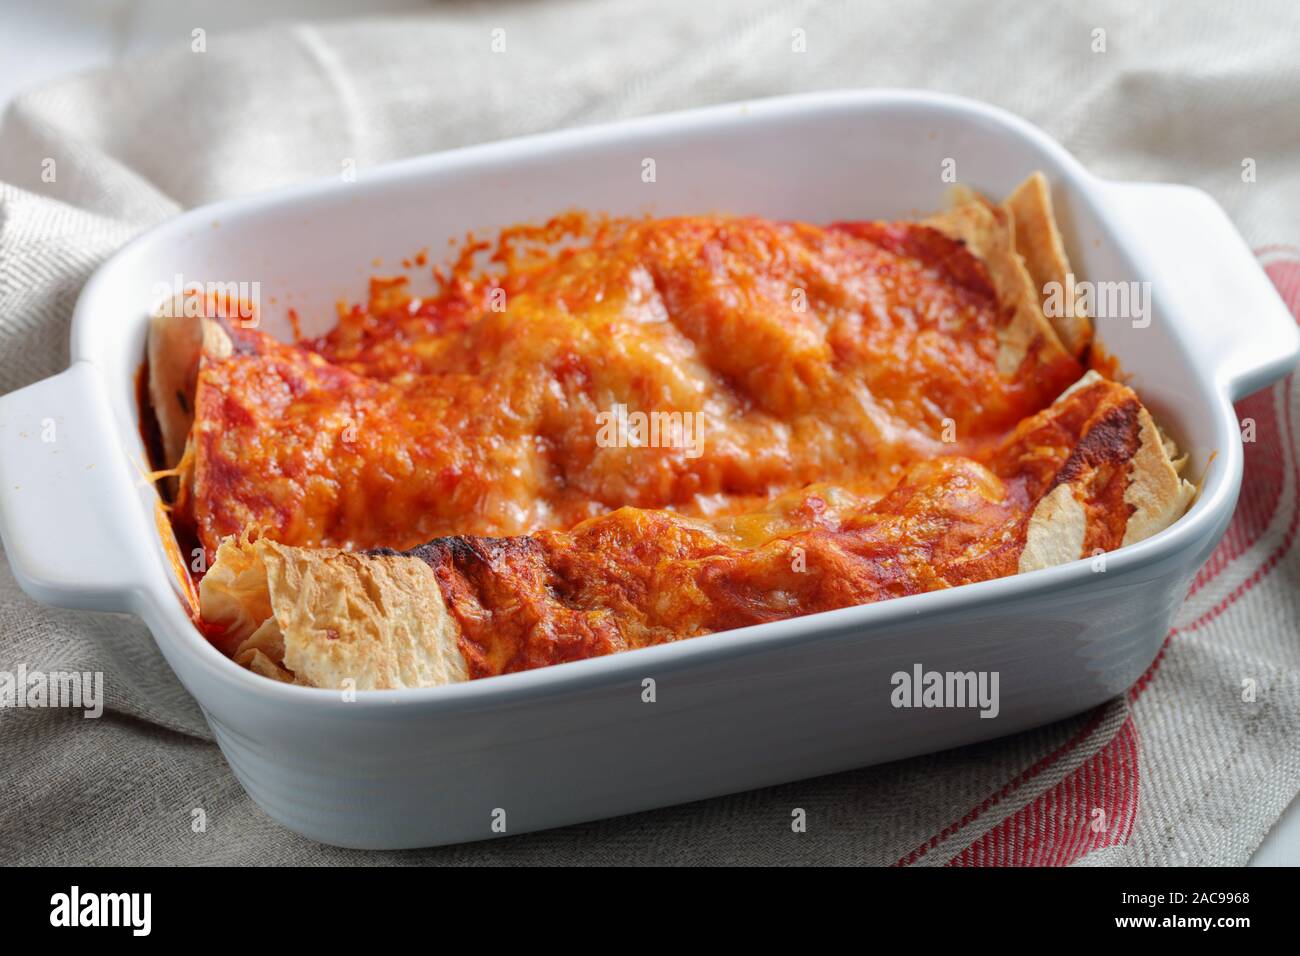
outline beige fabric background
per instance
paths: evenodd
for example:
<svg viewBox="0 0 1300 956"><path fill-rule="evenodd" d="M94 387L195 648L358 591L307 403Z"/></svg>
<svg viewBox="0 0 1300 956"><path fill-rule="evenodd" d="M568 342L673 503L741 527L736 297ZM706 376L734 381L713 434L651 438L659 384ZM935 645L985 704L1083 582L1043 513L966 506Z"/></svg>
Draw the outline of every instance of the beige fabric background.
<svg viewBox="0 0 1300 956"><path fill-rule="evenodd" d="M416 18L278 27L237 36L208 36L206 53L191 52L188 32L153 57L54 84L16 99L0 124L0 391L12 390L67 367L67 320L82 282L122 241L182 208L314 177L337 175L345 157L360 166L484 140L688 106L830 87L909 86L963 93L1006 107L1041 125L1101 176L1188 182L1215 195L1254 247L1300 240L1300 10L1294 2L1141 4L889 2L553 2L544 3L443 3ZM110 711L98 722L58 711L0 711L0 862L86 863L455 862L893 862L1084 726L1075 720L1009 741L680 808L486 844L401 854L363 854L318 846L280 829L251 804L225 766L194 704L171 676L144 628L132 619L47 610L26 599L0 561L0 666L105 671ZM1247 619L1220 618L1171 645L1161 676L1135 707L1117 700L1077 752L1005 803L999 814L1016 811L1104 745L1127 718L1136 717L1143 741L1143 800L1130 844L1094 853L1087 862L1243 863L1300 785L1300 650L1296 649L1298 568L1292 554L1254 591ZM1249 715L1220 699L1243 671L1260 674L1274 693ZM943 862L1001 819L996 813L935 848L925 862ZM788 830L790 806L809 809L810 832L797 840ZM1256 548L1276 547L1291 514L1285 513ZM190 832L193 807L207 811L207 833ZM506 53L490 52L491 30L506 29ZM1240 180L1244 157L1257 160L1258 182ZM807 52L790 50L794 29L806 30ZM41 181L46 157L57 161L57 182ZM1095 29L1105 29L1106 53L1092 51Z"/></svg>

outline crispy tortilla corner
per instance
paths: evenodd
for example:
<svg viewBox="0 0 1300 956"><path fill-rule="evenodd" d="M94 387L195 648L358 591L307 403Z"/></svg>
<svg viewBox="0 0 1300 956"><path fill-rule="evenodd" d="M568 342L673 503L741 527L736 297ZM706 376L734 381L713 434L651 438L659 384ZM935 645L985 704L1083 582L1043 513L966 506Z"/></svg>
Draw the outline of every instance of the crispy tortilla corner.
<svg viewBox="0 0 1300 956"><path fill-rule="evenodd" d="M1010 378L1017 373L1026 355L1037 346L1042 348L1042 360L1046 363L1070 357L1053 327L1044 315L1039 292L1017 249L1015 220L1007 210L975 198L925 220L925 224L953 239L962 241L972 253L984 263L1000 302L1013 309L1011 321L999 331L998 372Z"/></svg>
<svg viewBox="0 0 1300 956"><path fill-rule="evenodd" d="M549 629L576 612L557 598L545 583L547 563L560 553L569 568L589 567L576 559L581 548L599 548L604 537L582 535L550 553L528 538L490 539L499 556L512 542L527 561L481 561L483 539L448 539L407 554L283 546L269 540L225 539L200 587L201 614L219 648L239 663L268 678L316 687L371 689L432 686L467 680L472 668L468 651L484 640L472 630L481 617L489 638L517 651L520 635ZM1078 436L1047 490L1023 517L1023 545L1015 571L1022 573L1090 557L1101 540L1105 550L1152 536L1177 520L1197 492L1180 474L1185 463L1131 390L1092 371L1086 374L1051 406ZM1025 434L1051 437L1056 414L1050 409L1027 421ZM465 587L468 599L452 614L442 572ZM1085 423L1064 399L1096 386L1096 396L1076 399L1092 409ZM639 526L633 510L626 508L603 519L626 530ZM454 555L479 555L471 573ZM770 541L755 547L736 546L735 551L759 554ZM1036 445L1031 440L1020 453L1034 458ZM682 566L705 567L696 554ZM525 628L510 637L510 620ZM716 571L722 556L711 551Z"/></svg>
<svg viewBox="0 0 1300 956"><path fill-rule="evenodd" d="M1067 351L1077 358L1081 357L1092 340L1093 330L1088 317L1079 313L1073 302L1073 283L1068 279L1071 269L1054 215L1048 183L1041 172L1033 172L1003 203L1015 222L1015 244L1041 299L1048 299L1048 284L1056 284L1061 291L1062 309L1053 309L1046 315Z"/></svg>
<svg viewBox="0 0 1300 956"><path fill-rule="evenodd" d="M1128 545L1152 536L1170 525L1185 512L1197 493L1197 487L1181 476L1187 458L1178 454L1176 446L1158 427L1147 409L1139 403L1137 407L1138 441L1136 450L1127 460L1128 480L1124 492L1124 502L1131 509L1125 523L1122 544ZM1085 544L1088 516L1083 494L1092 477L1090 468L1082 468L1074 471L1039 501L1031 514L1027 529L1025 545L1019 559L1018 572L1023 573L1087 557ZM1059 399L1102 379L1096 371L1089 371Z"/></svg>
<svg viewBox="0 0 1300 956"><path fill-rule="evenodd" d="M149 398L158 421L167 468L176 467L181 462L194 420L195 396L200 360L206 355L218 358L228 357L233 349L230 339L215 321L186 314L182 300L176 300L170 308L160 308L150 320L147 345Z"/></svg>
<svg viewBox="0 0 1300 956"><path fill-rule="evenodd" d="M434 686L465 680L469 676L458 646L460 629L447 610L432 569L418 558L401 555L371 555L328 549L286 547L264 539L255 542L232 538L220 545L214 565L199 585L203 620L220 632L215 642L238 663L272 679L326 688L387 689Z"/></svg>
<svg viewBox="0 0 1300 956"><path fill-rule="evenodd" d="M1002 204L995 204L967 186L955 186L951 192L951 208L924 221L955 239L961 239L987 265L1000 299L1016 304L1017 316L1004 335L1004 346L998 364L1014 371L1017 360L1045 328L1052 330L1051 341L1077 360L1082 358L1093 338L1092 322L1075 306L1070 264L1055 218L1048 183L1040 171L1028 176ZM1056 284L1060 296L1049 295L1051 284ZM1061 308L1046 309L1049 301L1060 303Z"/></svg>

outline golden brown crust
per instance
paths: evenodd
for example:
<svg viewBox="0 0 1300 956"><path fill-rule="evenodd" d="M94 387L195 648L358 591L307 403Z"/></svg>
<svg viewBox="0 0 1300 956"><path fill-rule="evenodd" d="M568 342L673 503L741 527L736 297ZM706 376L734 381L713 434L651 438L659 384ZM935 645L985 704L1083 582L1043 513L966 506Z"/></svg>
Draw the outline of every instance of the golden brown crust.
<svg viewBox="0 0 1300 956"><path fill-rule="evenodd" d="M1049 567L1140 540L1176 521L1194 491L1178 474L1167 443L1131 390L1092 372L1016 432L986 466L961 457L935 459L912 467L895 490L879 502L823 486L775 503L750 518L691 519L665 511L625 508L565 531L507 538L447 537L402 554L342 552L227 539L202 586L203 618L219 630L217 641L236 661L270 678L318 686L367 688L429 686L605 654L761 622Z"/></svg>

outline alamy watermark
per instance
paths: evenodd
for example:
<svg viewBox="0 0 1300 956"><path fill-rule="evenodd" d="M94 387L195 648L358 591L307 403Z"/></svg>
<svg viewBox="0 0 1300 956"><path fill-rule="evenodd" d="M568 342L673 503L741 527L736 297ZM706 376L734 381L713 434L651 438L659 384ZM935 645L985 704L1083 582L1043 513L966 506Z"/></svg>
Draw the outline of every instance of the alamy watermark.
<svg viewBox="0 0 1300 956"><path fill-rule="evenodd" d="M151 931L151 912L152 894L147 892L113 893L82 892L78 885L73 885L68 893L56 893L51 898L50 926L65 928L90 927L117 927L130 928L134 936L148 936Z"/></svg>
<svg viewBox="0 0 1300 956"><path fill-rule="evenodd" d="M239 321L244 328L256 327L261 309L260 281L226 281L186 282L182 273L176 273L171 280L155 283L152 289L152 300L158 303L159 314L168 317L212 318L216 317Z"/></svg>
<svg viewBox="0 0 1300 956"><path fill-rule="evenodd" d="M1043 311L1049 318L1064 317L1090 317L1094 319L1129 319L1134 328L1145 328L1151 324L1151 283L1134 281L1076 281L1072 273L1066 273L1065 282L1050 281L1043 286Z"/></svg>
<svg viewBox="0 0 1300 956"><path fill-rule="evenodd" d="M891 677L891 704L896 708L979 708L981 718L995 718L1000 711L1000 697L999 692L1000 674L996 671L979 671L953 672L925 671L921 663L915 663L911 671L897 671Z"/></svg>
<svg viewBox="0 0 1300 956"><path fill-rule="evenodd" d="M599 428L596 438L597 446L622 448L635 447L660 447L685 449L685 458L699 458L703 452L703 416L698 412L630 411L625 404L615 404L611 410L599 412L596 417Z"/></svg>
<svg viewBox="0 0 1300 956"><path fill-rule="evenodd" d="M84 718L98 718L103 714L103 672L77 672L28 670L26 664L19 664L16 672L0 671L0 708L59 708L82 709Z"/></svg>

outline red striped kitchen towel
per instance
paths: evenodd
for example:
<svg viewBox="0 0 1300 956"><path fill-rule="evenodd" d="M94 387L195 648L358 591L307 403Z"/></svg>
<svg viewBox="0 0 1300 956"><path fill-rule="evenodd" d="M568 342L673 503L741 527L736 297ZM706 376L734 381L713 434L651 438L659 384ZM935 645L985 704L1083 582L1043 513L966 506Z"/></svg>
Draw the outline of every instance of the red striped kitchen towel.
<svg viewBox="0 0 1300 956"><path fill-rule="evenodd" d="M432 6L420 17L272 26L233 37L214 28L198 51L192 23L160 31L155 53L15 96L0 123L0 392L20 387L67 367L68 316L91 271L138 231L191 206L383 162L487 140L680 108L819 89L911 86L960 94L1002 106L1041 126L1103 178L1189 183L1213 194L1252 244L1294 242L1300 215L1300 168L1285 106L1300 98L1294 2L1258 0L1247 18L1231 5L1188 1L1155 17L1144 5L862 0L716 0L553 2ZM203 718L136 619L43 608L22 594L0 555L0 671L27 665L104 673L105 715L93 721L50 710L0 711L5 786L0 787L0 863L668 863L945 865L1244 863L1300 788L1300 578L1296 388L1290 380L1241 402L1238 414L1254 423L1239 506L1225 539L1198 577L1157 662L1126 696L1073 719L977 746L583 826L435 850L366 854L313 844L270 822L245 794L218 751ZM1259 257L1293 312L1300 308L1300 251L1270 244ZM496 29L510 38L500 54L488 42ZM806 829L791 829L793 809L806 811ZM1249 336L1249 317L1224 317ZM196 808L205 813L202 833L190 826Z"/></svg>

